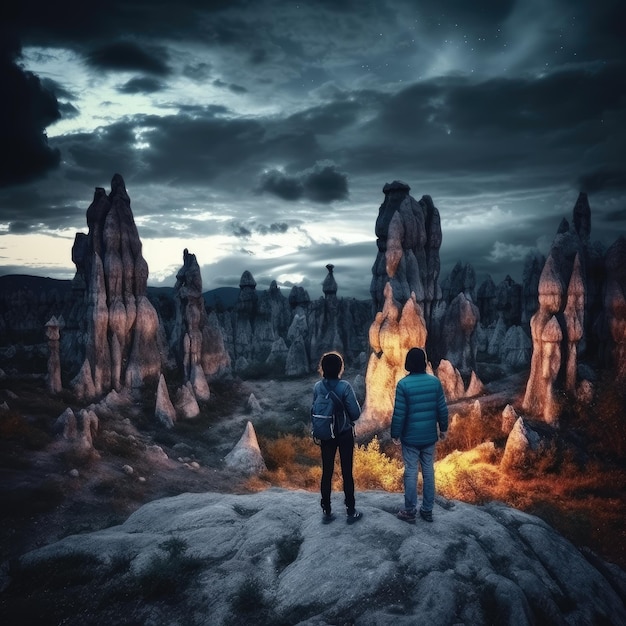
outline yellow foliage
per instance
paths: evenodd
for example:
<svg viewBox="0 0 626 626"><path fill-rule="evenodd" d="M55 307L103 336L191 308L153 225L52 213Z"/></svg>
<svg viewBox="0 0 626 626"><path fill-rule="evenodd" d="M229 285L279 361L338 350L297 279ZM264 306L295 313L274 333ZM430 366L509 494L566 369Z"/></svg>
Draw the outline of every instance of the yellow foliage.
<svg viewBox="0 0 626 626"><path fill-rule="evenodd" d="M497 466L493 464L493 455L492 446L484 445L468 452L456 451L435 464L435 479L437 492L449 499L456 499L473 503L483 503L493 499L493 495L501 480L502 475Z"/></svg>
<svg viewBox="0 0 626 626"><path fill-rule="evenodd" d="M396 492L403 490L403 464L396 459L392 459L380 451L379 439L375 436L369 444L362 446L356 446L354 458L354 468L353 472L357 488L364 489L382 489L387 491Z"/></svg>

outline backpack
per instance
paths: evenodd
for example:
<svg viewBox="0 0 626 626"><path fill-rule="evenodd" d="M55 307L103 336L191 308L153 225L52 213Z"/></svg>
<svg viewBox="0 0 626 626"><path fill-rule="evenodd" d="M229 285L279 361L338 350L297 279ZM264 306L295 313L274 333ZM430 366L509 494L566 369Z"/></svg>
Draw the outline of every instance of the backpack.
<svg viewBox="0 0 626 626"><path fill-rule="evenodd" d="M311 431L312 437L316 440L327 440L334 439L341 431L337 428L336 417L337 408L338 404L343 418L343 404L340 398L322 382L322 389L325 393L317 395L311 407Z"/></svg>

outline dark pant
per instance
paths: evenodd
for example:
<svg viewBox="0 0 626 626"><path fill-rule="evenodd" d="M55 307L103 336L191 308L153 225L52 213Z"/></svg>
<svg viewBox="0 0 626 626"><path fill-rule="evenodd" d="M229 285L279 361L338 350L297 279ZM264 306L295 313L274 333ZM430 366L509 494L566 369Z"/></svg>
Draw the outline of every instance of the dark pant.
<svg viewBox="0 0 626 626"><path fill-rule="evenodd" d="M352 428L340 434L334 439L321 441L322 472L321 485L321 506L328 514L331 510L331 489L335 458L337 450L339 451L346 510L348 514L352 514L355 509L354 482L352 473L354 449L354 438Z"/></svg>

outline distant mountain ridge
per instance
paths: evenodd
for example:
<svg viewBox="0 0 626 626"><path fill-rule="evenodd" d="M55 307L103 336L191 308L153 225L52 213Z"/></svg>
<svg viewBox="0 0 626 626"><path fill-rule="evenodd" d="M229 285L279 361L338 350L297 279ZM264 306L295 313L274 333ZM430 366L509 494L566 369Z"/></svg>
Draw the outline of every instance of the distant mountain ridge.
<svg viewBox="0 0 626 626"><path fill-rule="evenodd" d="M62 297L71 292L72 281L38 276L18 274L0 276L0 292L4 300L12 293L26 289L38 295L55 291ZM206 305L211 308L219 307L227 310L235 306L238 298L240 289L236 287L220 287L204 292L203 295ZM157 297L161 295L172 297L174 292L174 286L147 286L148 297Z"/></svg>

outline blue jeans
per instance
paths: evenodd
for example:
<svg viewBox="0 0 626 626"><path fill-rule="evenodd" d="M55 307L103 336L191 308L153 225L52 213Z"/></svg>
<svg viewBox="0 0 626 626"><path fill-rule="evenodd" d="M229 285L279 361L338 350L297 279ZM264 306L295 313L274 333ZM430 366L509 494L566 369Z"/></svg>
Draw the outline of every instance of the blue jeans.
<svg viewBox="0 0 626 626"><path fill-rule="evenodd" d="M408 444L402 443L402 454L405 468L404 473L405 510L414 514L417 510L417 493L418 459L421 467L423 483L423 489L421 509L426 512L433 511L435 492L434 469L435 444L420 448Z"/></svg>

